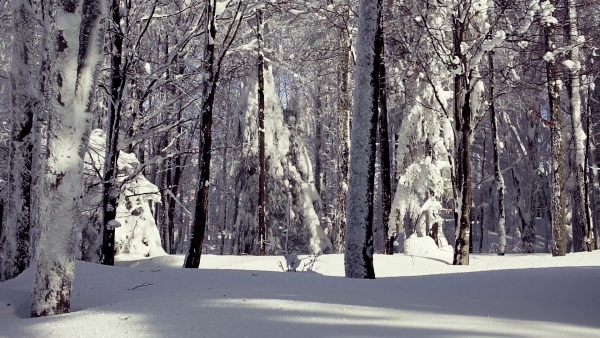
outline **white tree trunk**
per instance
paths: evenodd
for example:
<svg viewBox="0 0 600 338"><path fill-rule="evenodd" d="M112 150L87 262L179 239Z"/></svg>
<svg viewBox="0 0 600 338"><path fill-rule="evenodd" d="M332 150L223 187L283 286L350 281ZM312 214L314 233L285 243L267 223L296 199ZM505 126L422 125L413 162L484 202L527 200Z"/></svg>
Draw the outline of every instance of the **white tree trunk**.
<svg viewBox="0 0 600 338"><path fill-rule="evenodd" d="M33 74L39 71L34 58L35 52L35 46L34 42L36 21L35 14L30 2L25 0L13 0L13 23L14 27L13 50L10 79L12 90L13 118L11 136L10 159L10 171L7 204L7 218L2 235L2 264L0 274L0 280L12 279L29 267L31 189L32 179L31 172L33 145L33 137L32 133L34 116L40 108L40 101L36 83L32 78Z"/></svg>
<svg viewBox="0 0 600 338"><path fill-rule="evenodd" d="M583 127L581 98L580 91L581 87L579 75L580 65L579 40L576 4L576 0L567 0L567 6L569 21L569 43L571 50L569 69L570 83L570 99L571 117L574 147L574 167L576 182L575 201L574 205L573 240L574 251L591 251L591 243L592 225L591 218L587 218L590 213L587 209L586 201L585 174L586 176L585 163L586 135Z"/></svg>
<svg viewBox="0 0 600 338"><path fill-rule="evenodd" d="M35 257L35 273L32 300L31 316L35 317L59 314L68 312L70 305L70 294L74 273L75 247L77 226L83 193L83 158L90 127L90 118L88 110L88 102L96 63L99 57L98 40L97 34L104 2L96 0L85 0L79 3L67 1L53 3L50 9L52 15L49 27L45 27L49 32L51 54L48 133L46 156L46 167L43 173L40 196L44 197L39 202L39 221Z"/></svg>
<svg viewBox="0 0 600 338"><path fill-rule="evenodd" d="M377 36L381 11L381 1L375 0L360 0L359 25L357 43L356 74L354 96L349 172L349 180L346 223L345 252L345 276L351 278L375 278L373 263L373 193L374 189L376 128L378 115L379 64L378 59Z"/></svg>

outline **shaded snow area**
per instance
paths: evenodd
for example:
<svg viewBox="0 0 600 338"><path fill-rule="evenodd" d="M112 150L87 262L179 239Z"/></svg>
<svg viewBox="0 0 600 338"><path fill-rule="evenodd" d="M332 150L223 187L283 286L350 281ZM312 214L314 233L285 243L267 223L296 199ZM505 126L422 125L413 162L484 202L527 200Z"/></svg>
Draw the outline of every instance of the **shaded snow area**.
<svg viewBox="0 0 600 338"><path fill-rule="evenodd" d="M184 256L165 256L139 260L130 254L117 256L119 267L109 267L81 262L77 263L72 302L72 313L48 318L28 319L33 270L29 269L18 278L0 284L0 337L308 337L598 337L600 330L600 287L600 251L573 254L555 258L545 254L517 255L471 255L471 266L451 266L452 250L447 247L422 255L374 256L376 280L344 279L343 255L322 255L310 266L311 257L300 256L299 270L312 268L312 272L282 273L278 262L286 263L281 256L260 257L248 256L202 256L201 270L180 270Z"/></svg>

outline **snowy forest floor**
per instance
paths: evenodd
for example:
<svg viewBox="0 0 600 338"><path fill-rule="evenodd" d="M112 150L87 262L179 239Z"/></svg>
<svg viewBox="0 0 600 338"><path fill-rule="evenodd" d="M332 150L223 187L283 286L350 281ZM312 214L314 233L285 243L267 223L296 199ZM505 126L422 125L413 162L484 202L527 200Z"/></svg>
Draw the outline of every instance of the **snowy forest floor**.
<svg viewBox="0 0 600 338"><path fill-rule="evenodd" d="M355 280L343 278L343 255L318 256L311 272L283 273L278 264L286 264L282 257L225 256L203 255L200 270L181 269L183 256L166 256L147 259L119 256L116 268L77 261L71 314L35 319L28 319L33 272L31 268L15 279L0 284L0 337L320 337L598 337L600 330L600 251L580 253L554 258L546 254L512 254L503 257L473 253L470 266L451 266L452 251L442 249L425 257L398 255L374 257L377 280ZM311 258L301 256L300 270Z"/></svg>

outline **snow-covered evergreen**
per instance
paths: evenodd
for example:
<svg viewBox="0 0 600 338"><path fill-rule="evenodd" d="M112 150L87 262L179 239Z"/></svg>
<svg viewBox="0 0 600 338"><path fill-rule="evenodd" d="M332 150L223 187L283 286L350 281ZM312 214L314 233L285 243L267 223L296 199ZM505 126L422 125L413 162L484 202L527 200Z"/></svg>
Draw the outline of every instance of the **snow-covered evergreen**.
<svg viewBox="0 0 600 338"><path fill-rule="evenodd" d="M271 67L267 67L264 74L265 86L265 147L267 172L266 183L266 193L267 199L266 208L268 253L282 253L285 247L286 216L290 205L290 224L288 237L292 243L288 243L288 248L316 254L330 252L332 248L331 242L325 233L313 205L319 198L315 188L310 157L301 136L300 128L296 126L297 115L306 112L296 112L288 115L286 122L276 91ZM257 219L258 163L257 86L256 75L250 75L245 86L245 94L240 105L239 130L243 143L241 160L235 169L237 181L237 213L235 222L236 240L234 253L255 253L257 240L258 223Z"/></svg>
<svg viewBox="0 0 600 338"><path fill-rule="evenodd" d="M117 206L116 217L119 226L115 228L115 254L127 253L149 257L158 256L166 254L161 245L160 233L153 218L157 203L161 203L161 194L157 187L153 184L139 171L140 165L136 155L121 151L117 163L118 167L117 180L121 191ZM102 179L100 175L104 162L106 143L106 137L104 131L97 129L92 131L86 156L86 193L84 199L84 216L86 220L81 230L80 257L84 261L99 262L100 254L99 250L102 243L101 232L100 208L102 207L102 193L100 185Z"/></svg>

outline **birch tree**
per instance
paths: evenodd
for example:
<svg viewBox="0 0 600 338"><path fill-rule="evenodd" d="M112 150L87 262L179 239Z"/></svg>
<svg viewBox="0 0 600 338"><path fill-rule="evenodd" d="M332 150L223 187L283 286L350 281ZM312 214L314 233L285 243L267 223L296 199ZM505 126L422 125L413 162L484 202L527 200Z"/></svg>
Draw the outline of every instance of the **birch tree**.
<svg viewBox="0 0 600 338"><path fill-rule="evenodd" d="M575 252L592 250L592 230L593 226L589 208L586 187L586 177L587 171L585 167L586 134L584 130L582 115L582 109L580 72L581 66L579 46L583 41L579 34L577 15L577 0L567 0L566 4L568 16L568 40L570 51L570 60L566 60L564 63L569 70L569 77L568 86L570 100L571 124L573 136L574 150L574 164L575 178L576 182L575 187L572 230L573 228L573 248Z"/></svg>

